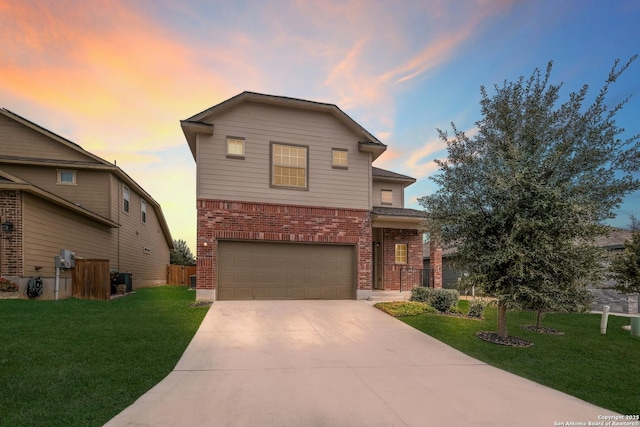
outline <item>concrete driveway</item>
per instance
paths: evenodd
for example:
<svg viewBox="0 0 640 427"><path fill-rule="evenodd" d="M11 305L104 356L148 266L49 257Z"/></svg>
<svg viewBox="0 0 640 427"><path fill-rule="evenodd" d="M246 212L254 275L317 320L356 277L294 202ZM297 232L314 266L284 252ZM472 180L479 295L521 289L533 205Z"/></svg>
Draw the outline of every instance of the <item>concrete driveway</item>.
<svg viewBox="0 0 640 427"><path fill-rule="evenodd" d="M493 426L555 426L570 422L593 422L611 412L492 367L467 356L383 313L363 301L276 301L216 302L209 310L201 326L173 372L106 425L111 426L349 426Z"/></svg>

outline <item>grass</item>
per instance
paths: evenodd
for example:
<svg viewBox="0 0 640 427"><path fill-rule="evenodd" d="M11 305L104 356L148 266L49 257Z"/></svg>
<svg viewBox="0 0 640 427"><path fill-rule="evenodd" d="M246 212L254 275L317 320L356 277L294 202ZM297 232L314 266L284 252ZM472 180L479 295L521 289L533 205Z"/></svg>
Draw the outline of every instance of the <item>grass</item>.
<svg viewBox="0 0 640 427"><path fill-rule="evenodd" d="M58 301L0 300L0 426L101 426L125 408L171 372L197 330L208 309L188 307L194 302L195 294L184 287L163 286L137 290L134 294L107 302L71 299Z"/></svg>
<svg viewBox="0 0 640 427"><path fill-rule="evenodd" d="M600 334L600 314L550 314L545 316L543 326L565 331L564 335L547 335L521 329L522 325L535 323L534 312L509 312L508 317L509 334L532 341L534 346L526 348L506 347L482 341L475 336L476 332L484 330L496 331L496 309L487 307L484 320L480 321L434 314L423 314L399 318L404 322L465 353L486 363L574 396L591 403L624 414L637 414L640 407L640 394L637 389L640 376L640 338L632 336L621 327L630 323L627 317L609 316L607 334ZM468 301L460 301L460 309L465 312L468 308Z"/></svg>

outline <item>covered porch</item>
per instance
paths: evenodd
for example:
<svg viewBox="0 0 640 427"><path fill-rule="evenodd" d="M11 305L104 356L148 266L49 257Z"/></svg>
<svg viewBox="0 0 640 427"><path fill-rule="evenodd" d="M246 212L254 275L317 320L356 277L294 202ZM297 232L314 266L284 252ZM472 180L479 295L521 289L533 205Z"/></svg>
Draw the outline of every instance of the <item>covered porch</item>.
<svg viewBox="0 0 640 427"><path fill-rule="evenodd" d="M423 269L423 239L422 224L425 217L425 212L413 209L386 207L373 207L372 212L373 276L373 291L396 291L400 292L409 291L414 287L431 285L435 283L432 271Z"/></svg>

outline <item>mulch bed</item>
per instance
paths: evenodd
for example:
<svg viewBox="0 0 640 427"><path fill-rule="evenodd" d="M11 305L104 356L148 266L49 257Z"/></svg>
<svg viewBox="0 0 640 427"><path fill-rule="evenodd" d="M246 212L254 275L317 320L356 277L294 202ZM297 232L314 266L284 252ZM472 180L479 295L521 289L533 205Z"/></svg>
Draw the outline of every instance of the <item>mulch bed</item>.
<svg viewBox="0 0 640 427"><path fill-rule="evenodd" d="M533 345L533 343L527 340L520 338L512 336L508 336L505 338L499 336L494 332L480 331L475 335L479 338L485 341L495 344L512 347L529 347Z"/></svg>
<svg viewBox="0 0 640 427"><path fill-rule="evenodd" d="M557 335L564 335L564 332L552 328L542 327L538 327L534 325L524 325L520 328L530 331L535 332L542 334Z"/></svg>

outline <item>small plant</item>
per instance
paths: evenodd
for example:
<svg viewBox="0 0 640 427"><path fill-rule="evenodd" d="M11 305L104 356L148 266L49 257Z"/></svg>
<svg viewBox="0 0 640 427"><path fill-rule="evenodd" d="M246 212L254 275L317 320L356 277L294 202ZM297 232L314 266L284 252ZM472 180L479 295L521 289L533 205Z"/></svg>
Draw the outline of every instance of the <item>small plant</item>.
<svg viewBox="0 0 640 427"><path fill-rule="evenodd" d="M13 282L5 278L0 278L0 292L18 292L19 290L19 286Z"/></svg>
<svg viewBox="0 0 640 427"><path fill-rule="evenodd" d="M469 303L469 307L468 316L472 318L482 319L483 318L484 310L486 306L485 302L481 300L477 299L473 300Z"/></svg>

